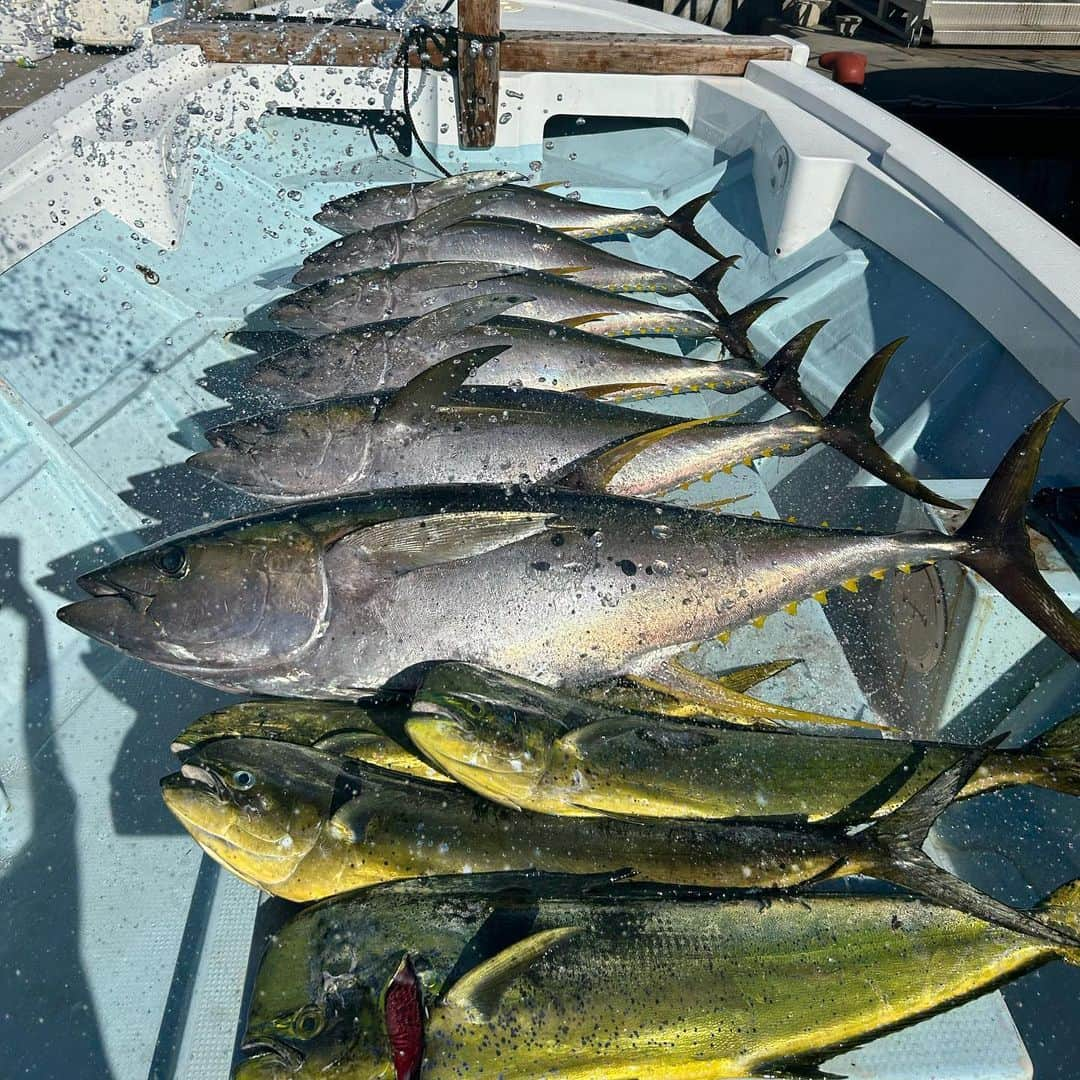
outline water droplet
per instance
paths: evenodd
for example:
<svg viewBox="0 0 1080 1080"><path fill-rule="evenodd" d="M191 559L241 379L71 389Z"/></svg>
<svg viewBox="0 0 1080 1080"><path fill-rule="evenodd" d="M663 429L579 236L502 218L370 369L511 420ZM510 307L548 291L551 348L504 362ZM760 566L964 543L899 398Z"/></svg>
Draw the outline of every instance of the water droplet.
<svg viewBox="0 0 1080 1080"><path fill-rule="evenodd" d="M277 77L274 82L275 87L283 92L288 93L295 91L297 84L295 79L288 70Z"/></svg>
<svg viewBox="0 0 1080 1080"><path fill-rule="evenodd" d="M500 125L504 125L509 122L512 118L512 114L510 112L506 112L501 114L498 121Z"/></svg>

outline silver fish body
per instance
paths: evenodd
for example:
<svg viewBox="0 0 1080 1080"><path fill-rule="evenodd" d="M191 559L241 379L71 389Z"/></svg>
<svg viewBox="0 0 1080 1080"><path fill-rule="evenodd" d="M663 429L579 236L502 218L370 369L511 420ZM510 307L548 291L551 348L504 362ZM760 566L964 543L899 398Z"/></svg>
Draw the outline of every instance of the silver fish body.
<svg viewBox="0 0 1080 1080"><path fill-rule="evenodd" d="M356 273L315 284L276 301L271 310L273 320L297 332L315 336L394 318L410 318L470 297L514 292L528 294L534 298L513 308L513 315L553 323L576 320L587 333L615 338L657 336L719 341L730 354L744 359L754 357L744 334L710 318L707 314L651 303L589 287L568 276L526 270L492 262L421 262Z"/></svg>
<svg viewBox="0 0 1080 1080"><path fill-rule="evenodd" d="M693 281L674 272L640 264L544 226L515 221L466 219L435 229L422 229L418 222L390 225L336 239L305 259L303 267L293 277L294 284L306 285L343 275L399 263L437 261L474 261L494 257L501 263L541 271L577 266L576 282L613 293L654 293L666 296L693 295L706 302L711 296Z"/></svg>
<svg viewBox="0 0 1080 1080"><path fill-rule="evenodd" d="M630 235L653 236L669 228L710 254L722 257L693 226L693 219L715 193L708 192L689 201L670 215L653 205L630 208L617 208L561 195L545 187L529 187L510 183L485 185L466 192L472 216L487 218L505 218L561 230L583 240ZM388 189L376 189L358 193L327 203L315 217L316 221L343 235L384 225L407 222L435 206L461 198L460 183L456 177L450 180L412 186L399 185L393 194L380 194Z"/></svg>
<svg viewBox="0 0 1080 1080"><path fill-rule="evenodd" d="M415 319L394 319L306 340L262 360L249 377L250 384L273 391L275 399L287 404L361 394L401 386L437 361L496 343L509 346L472 375L466 383L564 391L589 390L592 396L620 396L630 391L644 395L703 389L732 394L762 384L762 370L758 365L731 359L709 360L664 353L573 327L505 314L473 325L438 333L426 333L416 324L438 312Z"/></svg>
<svg viewBox="0 0 1080 1080"><path fill-rule="evenodd" d="M598 451L638 435L655 436L626 447L626 461L601 459L593 468L584 460L576 485L619 494L653 497L717 471L771 453L798 453L819 438L822 428L809 417L791 413L766 423L682 422L573 395L489 386L462 387L445 404L417 409L411 406L408 387L392 396L367 395L277 411L223 425L205 433L212 449L195 454L187 463L229 484L268 500L287 502L418 484L514 482L528 484L556 481L566 468Z"/></svg>
<svg viewBox="0 0 1080 1080"><path fill-rule="evenodd" d="M503 186L525 179L521 173L501 170L483 170L441 178L431 182L393 184L367 188L327 202L315 216L316 222L342 234L375 228L389 223L409 221L428 210L461 196Z"/></svg>
<svg viewBox="0 0 1080 1080"><path fill-rule="evenodd" d="M296 506L206 529L158 546L79 579L93 598L61 610L63 620L149 661L224 689L305 697L353 698L358 691L377 688L402 668L435 657L481 663L550 684L583 684L629 668L634 661L711 637L839 583L883 568L964 554L968 542L933 532L878 536L725 515L575 491L458 485L408 488Z"/></svg>

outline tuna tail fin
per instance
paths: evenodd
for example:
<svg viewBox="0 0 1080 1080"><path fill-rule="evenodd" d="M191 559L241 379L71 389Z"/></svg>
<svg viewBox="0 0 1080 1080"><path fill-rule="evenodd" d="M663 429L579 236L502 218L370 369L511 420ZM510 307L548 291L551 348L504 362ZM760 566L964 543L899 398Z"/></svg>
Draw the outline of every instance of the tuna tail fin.
<svg viewBox="0 0 1080 1080"><path fill-rule="evenodd" d="M740 259L740 255L720 256L718 260L692 279L692 295L699 299L716 321L725 322L731 317L726 308L720 301L718 295L719 287L724 276Z"/></svg>
<svg viewBox="0 0 1080 1080"><path fill-rule="evenodd" d="M698 214L717 194L713 191L709 191L690 200L668 217L667 228L703 251L717 259L727 269L733 262L712 245L697 229L694 222Z"/></svg>
<svg viewBox="0 0 1080 1080"><path fill-rule="evenodd" d="M1048 433L1065 402L1061 401L1051 406L1032 422L1007 453L991 477L967 519L956 534L956 538L965 542L965 549L955 557L985 578L1044 633L1056 642L1075 659L1080 659L1080 621L1042 579L1031 550L1025 519L1025 512Z"/></svg>
<svg viewBox="0 0 1080 1080"><path fill-rule="evenodd" d="M823 419L823 441L832 446L874 476L912 497L942 508L957 510L962 508L929 489L883 449L875 439L871 418L873 400L889 362L906 338L899 338L876 352L858 372Z"/></svg>
<svg viewBox="0 0 1080 1080"><path fill-rule="evenodd" d="M990 752L1008 736L1003 734L964 755L888 815L871 823L856 837L866 843L867 873L917 893L932 901L951 907L992 924L1036 938L1058 948L1080 949L1080 937L1074 929L1052 925L1033 913L1018 910L985 894L937 865L921 849L932 824L953 801Z"/></svg>
<svg viewBox="0 0 1080 1080"><path fill-rule="evenodd" d="M1023 762L1022 771L1027 781L1038 786L1073 796L1080 796L1080 713L1062 721L1018 750L1010 752L1018 755Z"/></svg>
<svg viewBox="0 0 1080 1080"><path fill-rule="evenodd" d="M1036 911L1052 925L1075 935L1080 935L1080 879L1076 879L1057 888L1037 906ZM1062 955L1065 960L1074 965L1080 966L1080 949L1072 948L1065 951Z"/></svg>
<svg viewBox="0 0 1080 1080"><path fill-rule="evenodd" d="M785 301L787 297L769 297L754 301L744 307L720 320L720 330L718 336L736 358L749 360L755 360L755 352L747 336L750 326L770 309Z"/></svg>
<svg viewBox="0 0 1080 1080"><path fill-rule="evenodd" d="M829 320L822 320L807 326L781 347L765 365L761 387L789 410L803 412L815 419L820 419L820 414L803 392L798 375L799 368L813 340Z"/></svg>

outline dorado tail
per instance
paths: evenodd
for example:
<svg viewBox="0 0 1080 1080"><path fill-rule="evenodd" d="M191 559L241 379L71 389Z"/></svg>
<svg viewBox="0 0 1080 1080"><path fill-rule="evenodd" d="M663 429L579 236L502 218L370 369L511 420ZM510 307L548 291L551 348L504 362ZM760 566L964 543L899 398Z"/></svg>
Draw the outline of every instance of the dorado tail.
<svg viewBox="0 0 1080 1080"><path fill-rule="evenodd" d="M992 476L956 537L966 543L966 549L955 557L984 577L1043 632L1076 659L1080 659L1080 621L1043 580L1032 553L1025 520L1025 512L1046 440L1055 420L1065 403L1060 401L1042 413L1013 444Z"/></svg>
<svg viewBox="0 0 1080 1080"><path fill-rule="evenodd" d="M1037 906L1036 911L1051 925L1073 935L1080 935L1080 879L1076 879L1059 887ZM1062 955L1067 962L1080 966L1080 948L1067 948Z"/></svg>
<svg viewBox="0 0 1080 1080"><path fill-rule="evenodd" d="M689 201L668 217L667 228L711 256L715 257L722 264L727 264L724 269L731 265L731 260L716 249L697 229L694 223L699 213L717 194L713 191L709 191Z"/></svg>
<svg viewBox="0 0 1080 1080"><path fill-rule="evenodd" d="M1075 930L1052 925L1037 914L1018 910L985 894L937 865L921 849L932 824L953 801L987 756L1007 736L1003 735L966 754L887 816L874 821L856 836L866 844L866 872L917 893L937 903L952 907L992 924L1034 937L1058 948L1080 948L1080 937Z"/></svg>
<svg viewBox="0 0 1080 1080"><path fill-rule="evenodd" d="M740 255L719 256L719 260L707 268L694 278L692 293L718 322L726 322L732 317L719 299L718 294L719 287L724 276L739 261Z"/></svg>
<svg viewBox="0 0 1080 1080"><path fill-rule="evenodd" d="M912 497L943 508L958 510L962 508L929 489L885 451L876 441L871 420L871 410L874 398L889 361L906 339L900 338L886 345L871 357L851 381L821 422L823 429L822 441L832 446L872 475Z"/></svg>

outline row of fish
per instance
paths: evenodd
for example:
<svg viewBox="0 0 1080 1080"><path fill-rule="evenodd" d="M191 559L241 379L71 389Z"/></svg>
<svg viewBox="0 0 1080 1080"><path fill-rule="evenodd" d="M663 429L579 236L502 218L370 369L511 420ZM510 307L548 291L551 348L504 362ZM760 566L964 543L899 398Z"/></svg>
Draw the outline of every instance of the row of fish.
<svg viewBox="0 0 1080 1080"><path fill-rule="evenodd" d="M760 364L746 331L779 297L728 313L716 291L731 265L694 226L711 192L667 216L653 206L627 211L570 200L495 171L364 191L328 204L316 219L342 235L307 259L271 315L283 331L234 333L262 355L248 381L274 407L212 430L190 465L281 507L176 537L79 579L90 598L60 610L63 621L157 666L223 689L290 699L244 703L199 719L175 740L181 769L161 783L165 802L209 854L246 881L292 901L320 900L275 937L257 978L240 1075L373 1077L734 1076L819 1062L844 1047L979 993L1054 955L1079 955L1075 885L1025 913L983 894L934 863L921 847L933 822L953 800L1020 783L1080 793L1080 731L1071 719L1018 749L915 742L867 723L774 706L746 692L792 662L770 661L713 678L682 665L679 654L835 587L946 558L978 571L1063 648L1080 657L1080 623L1040 578L1023 519L1042 448L1060 405L1038 417L1008 453L960 529L872 535L647 501L762 457L827 444L904 493L953 510L875 443L870 415L876 389L900 341L881 348L824 414L803 393L797 372L823 323L813 324ZM672 419L618 403L701 389L766 391L788 411L763 423ZM717 261L694 279L621 259L586 240L670 229ZM945 906L853 896L767 906L708 890L787 891L860 873L893 882ZM653 350L643 340L659 335L711 345L720 356L704 360ZM641 301L639 293L693 297L704 312ZM942 959L931 986L916 959L934 947ZM814 1000L803 999L813 979L835 981Z"/></svg>

